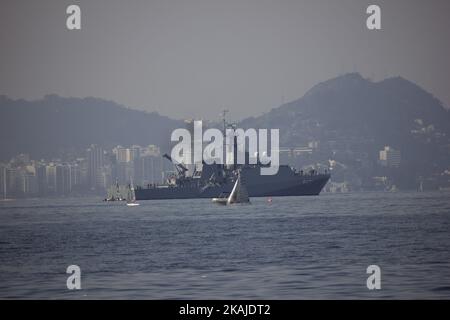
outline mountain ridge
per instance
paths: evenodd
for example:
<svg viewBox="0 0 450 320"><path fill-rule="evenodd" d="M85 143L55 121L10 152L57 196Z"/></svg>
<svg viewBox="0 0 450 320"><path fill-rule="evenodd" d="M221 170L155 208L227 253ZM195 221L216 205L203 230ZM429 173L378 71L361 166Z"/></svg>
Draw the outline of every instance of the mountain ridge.
<svg viewBox="0 0 450 320"><path fill-rule="evenodd" d="M143 145L156 144L163 147L169 143L170 133L173 129L182 125L182 121L170 119L155 112L148 112L128 108L115 102L93 97L81 98L66 98L55 95L48 95L39 100L29 101L21 99L13 100L3 95L0 99L0 130L2 150L1 159L6 160L19 153L28 153L37 158L47 158L56 157L69 150L76 152L86 149L90 144L97 144L106 148L110 148L119 144L126 145L139 144Z"/></svg>
<svg viewBox="0 0 450 320"><path fill-rule="evenodd" d="M292 148L318 144L319 146L313 155L304 155L305 160L296 165L306 165L308 160L311 164L321 164L327 167L327 161L334 160L345 164L354 163L347 166L355 171L361 170L360 177L370 171L372 175L384 175L383 171L371 170L367 168L377 168L379 153L385 146L389 146L401 152L401 169L404 182L411 177L416 178L438 174L449 168L450 150L450 113L437 98L414 83L401 77L395 77L376 82L365 79L360 74L347 74L320 83L312 88L302 97L273 109L262 116L244 119L238 126L245 128L280 128L280 146ZM415 185L410 181L404 184Z"/></svg>
<svg viewBox="0 0 450 320"><path fill-rule="evenodd" d="M445 160L446 145L450 143L450 111L444 107L439 100L416 84L401 77L393 77L376 82L363 78L359 73L349 73L319 83L306 92L302 97L272 109L261 116L245 118L238 123L239 127L248 128L280 128L280 146L293 147L305 145L312 141L320 141L322 145L337 140L345 141L366 140L364 150L373 158L383 145L390 145L402 151L406 159L413 158L418 153L422 165L436 156L440 162ZM2 150L1 159L6 160L18 153L29 153L35 158L57 156L61 150L73 149L81 150L93 143L109 148L118 144L127 145L138 144L142 145L157 144L168 150L171 130L185 126L183 121L175 120L157 113L131 109L111 101L93 97L81 98L66 98L55 95L46 95L42 100L30 101L21 99L15 100L0 95L0 129ZM333 156L324 152L323 157Z"/></svg>

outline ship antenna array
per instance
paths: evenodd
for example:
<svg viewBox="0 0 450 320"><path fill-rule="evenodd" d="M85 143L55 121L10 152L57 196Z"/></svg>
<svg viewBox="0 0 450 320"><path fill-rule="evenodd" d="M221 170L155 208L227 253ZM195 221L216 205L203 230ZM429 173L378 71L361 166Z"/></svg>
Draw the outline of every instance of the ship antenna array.
<svg viewBox="0 0 450 320"><path fill-rule="evenodd" d="M225 137L227 125L226 120L226 114L230 112L229 111L228 109L224 109L222 112L223 126L223 133Z"/></svg>

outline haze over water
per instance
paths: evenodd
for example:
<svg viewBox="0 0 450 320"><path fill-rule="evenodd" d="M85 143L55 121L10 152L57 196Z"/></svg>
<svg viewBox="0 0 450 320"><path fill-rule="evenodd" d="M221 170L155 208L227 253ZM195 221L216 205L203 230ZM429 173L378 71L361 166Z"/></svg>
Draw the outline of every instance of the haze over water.
<svg viewBox="0 0 450 320"><path fill-rule="evenodd" d="M264 198L252 198L252 205L216 206L207 199L164 201L142 201L139 207L126 207L124 203L104 203L97 199L57 199L8 201L0 202L0 298L74 298L213 299L254 298L258 299L357 298L450 298L450 194L442 192L428 193L381 193L323 194L317 197L290 197L274 198L271 204ZM66 287L66 267L73 264L81 266L81 290L70 291ZM368 290L366 286L366 267L373 264L381 266L381 290Z"/></svg>

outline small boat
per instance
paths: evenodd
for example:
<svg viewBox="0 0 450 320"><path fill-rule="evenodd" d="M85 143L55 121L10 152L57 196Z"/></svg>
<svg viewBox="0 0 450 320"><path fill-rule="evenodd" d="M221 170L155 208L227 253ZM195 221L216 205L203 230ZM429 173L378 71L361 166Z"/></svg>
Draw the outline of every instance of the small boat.
<svg viewBox="0 0 450 320"><path fill-rule="evenodd" d="M115 186L115 190L112 190L113 187L112 186L108 192L109 196L102 201L104 201L108 202L115 201L125 201L126 199L122 197L120 190L119 184L117 180L116 181Z"/></svg>
<svg viewBox="0 0 450 320"><path fill-rule="evenodd" d="M138 206L141 204L134 202L127 202L127 204L125 205L130 206Z"/></svg>
<svg viewBox="0 0 450 320"><path fill-rule="evenodd" d="M223 193L216 198L212 198L212 202L222 205L226 205L238 203L250 203L248 192L239 170L237 179L232 190L230 194Z"/></svg>
<svg viewBox="0 0 450 320"><path fill-rule="evenodd" d="M136 202L136 198L135 197L133 184L131 181L131 183L129 186L127 195L126 204L128 206L139 206L139 203Z"/></svg>

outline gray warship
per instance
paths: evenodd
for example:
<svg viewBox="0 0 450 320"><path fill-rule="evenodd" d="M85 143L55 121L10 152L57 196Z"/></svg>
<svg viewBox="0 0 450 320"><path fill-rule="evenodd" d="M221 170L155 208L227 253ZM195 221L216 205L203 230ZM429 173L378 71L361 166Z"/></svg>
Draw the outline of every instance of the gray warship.
<svg viewBox="0 0 450 320"><path fill-rule="evenodd" d="M280 165L277 173L273 175L261 175L260 172L263 165L259 163L255 164L226 165L217 163L207 164L203 161L200 171L196 166L191 175L187 173L190 171L182 163L177 163L168 155L164 153L164 157L173 163L177 171L177 174L168 179L166 184L162 185L148 185L145 187L138 186L134 189L135 199L140 200L182 199L201 198L211 198L230 193L238 177L238 172L245 181L249 196L255 197L299 196L318 195L330 178L329 172L320 173L315 170L307 172L299 171L287 165Z"/></svg>
<svg viewBox="0 0 450 320"><path fill-rule="evenodd" d="M211 198L230 193L239 175L246 181L246 187L250 197L304 196L319 194L330 178L329 172L320 173L314 169L308 172L300 171L287 165L280 165L277 173L273 175L260 175L262 165L259 161L255 164L249 164L248 152L245 152L246 158L245 164L237 164L237 141L235 136L233 145L234 153L234 165L228 165L216 163L208 164L204 161L199 166L195 166L191 173L185 165L176 162L168 155L164 153L163 157L172 162L176 169L176 174L167 180L166 184L158 185L137 186L134 190L136 200L190 199L195 198ZM223 130L225 135L226 128L235 126L226 123L225 116L227 110L223 111Z"/></svg>
<svg viewBox="0 0 450 320"><path fill-rule="evenodd" d="M192 175L186 176L187 168L181 164L175 164L179 173L174 177L165 185L152 185L145 187L136 187L134 191L136 200L180 199L201 198L212 198L224 194L230 193L237 178L237 167L229 168L221 164L202 164L202 170L195 170ZM250 197L302 196L309 195L318 195L330 178L330 173L320 173L314 170L306 173L302 171L298 171L291 167L286 165L280 165L278 173L274 175L260 175L260 164L254 165L240 165L239 169L246 182L246 186ZM165 155L169 160L171 156Z"/></svg>

